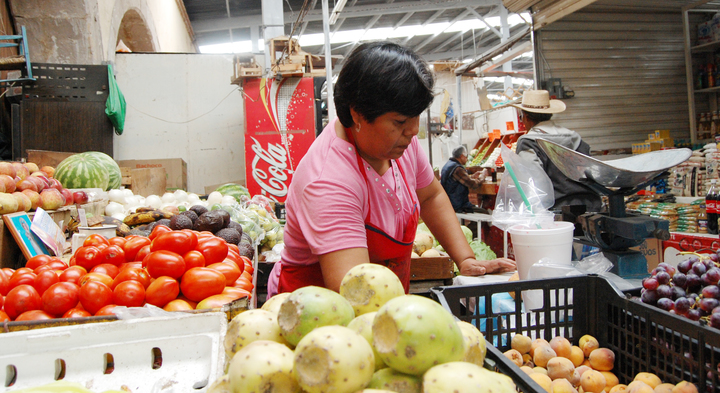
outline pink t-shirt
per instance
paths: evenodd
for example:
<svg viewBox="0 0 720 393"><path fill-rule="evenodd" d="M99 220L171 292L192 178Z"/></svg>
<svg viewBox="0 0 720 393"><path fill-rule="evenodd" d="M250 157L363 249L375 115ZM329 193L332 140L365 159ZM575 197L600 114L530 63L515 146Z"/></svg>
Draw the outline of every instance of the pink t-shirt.
<svg viewBox="0 0 720 393"><path fill-rule="evenodd" d="M434 175L426 155L415 137L401 158L392 161L392 166L382 177L363 159L362 164L371 187L369 187L359 170L354 146L336 135L335 128L337 118L328 124L319 137L315 140L297 168L290 186L286 203L286 225L284 231L284 249L281 255L282 262L275 265L268 282L268 296L276 294L281 264L306 265L318 262L318 255L350 248L367 248L366 230L364 224L370 202L372 206L370 223L397 239L401 238L416 201L416 190L431 185ZM405 185L397 163L402 166L409 190Z"/></svg>

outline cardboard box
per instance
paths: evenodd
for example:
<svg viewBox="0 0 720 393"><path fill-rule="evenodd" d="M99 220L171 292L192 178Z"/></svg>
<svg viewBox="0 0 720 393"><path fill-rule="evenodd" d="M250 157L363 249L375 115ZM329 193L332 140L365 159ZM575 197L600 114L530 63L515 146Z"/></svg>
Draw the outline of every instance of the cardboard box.
<svg viewBox="0 0 720 393"><path fill-rule="evenodd" d="M643 243L636 247L630 248L633 250L640 251L647 260L648 272L652 271L659 263L663 262L662 247L662 241L658 239L652 238L650 239L646 239Z"/></svg>
<svg viewBox="0 0 720 393"><path fill-rule="evenodd" d="M162 168L166 170L167 178L166 191L174 191L178 189L187 190L187 164L182 158L174 158L172 159L159 159L137 160L125 160L117 161L120 167L127 167L132 169L153 168Z"/></svg>
<svg viewBox="0 0 720 393"><path fill-rule="evenodd" d="M679 253L689 251L693 252L706 253L713 252L720 248L720 239L718 235L693 233L671 232L671 236L669 240L662 242L663 257L663 261L672 265L676 265L681 261L687 258L687 256Z"/></svg>
<svg viewBox="0 0 720 393"><path fill-rule="evenodd" d="M655 139L663 139L670 138L670 130L655 130Z"/></svg>

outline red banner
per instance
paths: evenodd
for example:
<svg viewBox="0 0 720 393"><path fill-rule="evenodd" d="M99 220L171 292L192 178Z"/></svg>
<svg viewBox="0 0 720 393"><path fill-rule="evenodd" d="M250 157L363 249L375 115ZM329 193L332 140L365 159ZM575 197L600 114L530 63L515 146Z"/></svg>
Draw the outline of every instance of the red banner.
<svg viewBox="0 0 720 393"><path fill-rule="evenodd" d="M279 202L284 202L295 170L315 138L314 84L312 78L284 78L279 81L269 78L247 79L243 84L246 122L245 143L246 177L247 187L251 195L262 195Z"/></svg>

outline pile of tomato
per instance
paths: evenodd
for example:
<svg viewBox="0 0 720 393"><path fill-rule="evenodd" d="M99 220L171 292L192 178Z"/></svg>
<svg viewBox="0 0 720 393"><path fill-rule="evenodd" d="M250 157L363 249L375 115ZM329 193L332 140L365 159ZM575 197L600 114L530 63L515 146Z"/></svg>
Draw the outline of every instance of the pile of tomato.
<svg viewBox="0 0 720 393"><path fill-rule="evenodd" d="M15 270L7 268L0 269L0 321L19 321L111 315L115 306L140 307L147 303L171 311L179 311L219 307L243 297L251 297L253 266L251 260L239 254L237 246L207 232L187 230L175 231L166 226L156 225L149 237L135 236L106 238L100 235L90 235L85 239L82 247L78 248L67 264L59 258L45 255L36 256L27 261L26 266Z"/></svg>

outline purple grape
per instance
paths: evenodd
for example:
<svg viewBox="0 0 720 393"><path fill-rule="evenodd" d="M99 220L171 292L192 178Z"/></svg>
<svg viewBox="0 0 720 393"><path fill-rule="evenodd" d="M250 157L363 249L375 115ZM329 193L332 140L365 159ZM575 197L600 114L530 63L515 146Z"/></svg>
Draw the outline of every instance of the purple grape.
<svg viewBox="0 0 720 393"><path fill-rule="evenodd" d="M657 288L656 292L659 298L672 298L673 292L670 286L666 285L661 285Z"/></svg>
<svg viewBox="0 0 720 393"><path fill-rule="evenodd" d="M677 314L684 315L689 311L691 306L694 302L687 298L678 298L675 302L674 309Z"/></svg>
<svg viewBox="0 0 720 393"><path fill-rule="evenodd" d="M673 286L672 288L673 294L672 299L675 300L686 297L686 293L684 289L680 287L676 286Z"/></svg>
<svg viewBox="0 0 720 393"><path fill-rule="evenodd" d="M716 313L720 313L720 306L717 306L719 307L714 308L711 313L714 314Z"/></svg>
<svg viewBox="0 0 720 393"><path fill-rule="evenodd" d="M712 262L717 263L719 260L720 262L720 258L717 253L716 251L716 253L712 253L708 255L709 258Z"/></svg>
<svg viewBox="0 0 720 393"><path fill-rule="evenodd" d="M714 298L705 298L700 301L700 308L704 311L708 313L709 313L720 304L720 301ZM658 306L660 303L660 301L658 301Z"/></svg>
<svg viewBox="0 0 720 393"><path fill-rule="evenodd" d="M705 260L704 259L703 263L708 271L710 269L715 267L717 267L716 266L713 261L712 261L709 259Z"/></svg>
<svg viewBox="0 0 720 393"><path fill-rule="evenodd" d="M720 299L720 288L716 285L708 285L702 289L702 296L705 298L709 298Z"/></svg>
<svg viewBox="0 0 720 393"><path fill-rule="evenodd" d="M709 320L710 326L716 328L720 328L720 314L716 313L714 314L712 314Z"/></svg>
<svg viewBox="0 0 720 393"><path fill-rule="evenodd" d="M666 272L668 272L672 277L675 274L677 269L673 266L667 263L663 262L658 264L658 267L660 267L664 268Z"/></svg>
<svg viewBox="0 0 720 393"><path fill-rule="evenodd" d="M713 267L706 272L707 278L710 283L714 285L720 282L720 269Z"/></svg>
<svg viewBox="0 0 720 393"><path fill-rule="evenodd" d="M697 256L693 255L692 255L687 259L689 260L692 265L700 260Z"/></svg>
<svg viewBox="0 0 720 393"><path fill-rule="evenodd" d="M657 307L658 307L666 311L671 311L674 307L674 303L671 299L667 298L662 298L657 300ZM716 299L711 299L714 300Z"/></svg>
<svg viewBox="0 0 720 393"><path fill-rule="evenodd" d="M687 284L686 288L689 289L695 289L700 287L701 283L700 277L694 273L689 273L686 275L687 279Z"/></svg>
<svg viewBox="0 0 720 393"><path fill-rule="evenodd" d="M692 262L688 259L679 263L677 267L680 272L684 274L685 274L692 269Z"/></svg>
<svg viewBox="0 0 720 393"><path fill-rule="evenodd" d="M702 314L700 310L696 309L690 309L687 314L686 317L691 320L695 321L699 321L702 316Z"/></svg>
<svg viewBox="0 0 720 393"><path fill-rule="evenodd" d="M688 293L686 297L693 303L695 303L697 300L699 296L698 295L694 293L690 293L689 295Z"/></svg>
<svg viewBox="0 0 720 393"><path fill-rule="evenodd" d="M643 287L648 290L656 290L659 285L659 283L657 279L653 277L650 277L643 280Z"/></svg>
<svg viewBox="0 0 720 393"><path fill-rule="evenodd" d="M672 280L674 284L678 287L685 288L687 288L687 277L684 273L678 272L677 271L674 275Z"/></svg>
<svg viewBox="0 0 720 393"><path fill-rule="evenodd" d="M671 278L670 274L664 271L660 271L662 272L657 273L655 277L655 278L659 284L664 285L670 284L669 283Z"/></svg>
<svg viewBox="0 0 720 393"><path fill-rule="evenodd" d="M647 304L654 305L657 303L659 297L658 296L657 292L653 290L644 290L641 295L641 300L642 302Z"/></svg>
<svg viewBox="0 0 720 393"><path fill-rule="evenodd" d="M700 276L706 272L707 271L707 267L702 263L695 263L692 268L692 270L696 275Z"/></svg>

